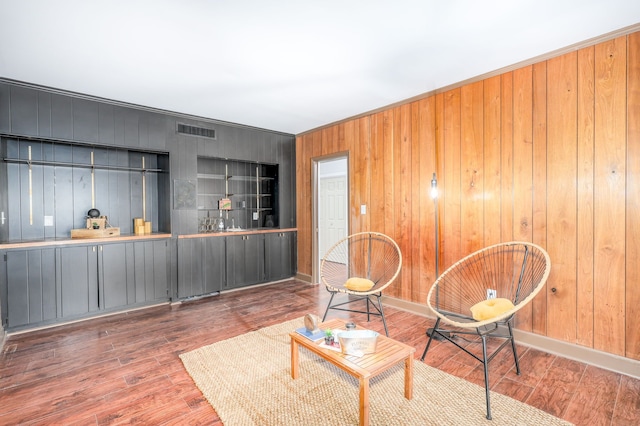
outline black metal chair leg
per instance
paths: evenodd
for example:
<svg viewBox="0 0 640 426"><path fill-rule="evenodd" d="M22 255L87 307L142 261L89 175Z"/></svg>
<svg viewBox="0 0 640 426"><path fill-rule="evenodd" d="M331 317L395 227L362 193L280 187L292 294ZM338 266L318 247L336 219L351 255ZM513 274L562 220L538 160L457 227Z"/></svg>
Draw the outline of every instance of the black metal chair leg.
<svg viewBox="0 0 640 426"><path fill-rule="evenodd" d="M383 323L385 331L386 336L389 337L388 329L387 326L384 314L382 305L380 300L380 296L378 294L377 298L378 306Z"/></svg>
<svg viewBox="0 0 640 426"><path fill-rule="evenodd" d="M328 304L323 317L322 322L324 322L329 311L332 305L332 303L333 299L336 294L337 293L333 292L331 293L331 297Z"/></svg>
<svg viewBox="0 0 640 426"><path fill-rule="evenodd" d="M487 414L486 418L489 420L492 420L490 404L489 378L488 367L487 353L486 336L482 334L481 338L482 342L483 361L485 381L486 402L487 410Z"/></svg>
<svg viewBox="0 0 640 426"><path fill-rule="evenodd" d="M429 335L429 339L426 346L421 358L419 359L423 362L425 358L428 350L432 341L435 332L433 332ZM438 318L433 328L433 330L437 329L438 326L440 322L440 318Z"/></svg>
<svg viewBox="0 0 640 426"><path fill-rule="evenodd" d="M511 341L512 349L516 368L516 372L519 376L520 374L519 360L518 358L515 341L514 339L512 327L511 322L508 322L507 325Z"/></svg>

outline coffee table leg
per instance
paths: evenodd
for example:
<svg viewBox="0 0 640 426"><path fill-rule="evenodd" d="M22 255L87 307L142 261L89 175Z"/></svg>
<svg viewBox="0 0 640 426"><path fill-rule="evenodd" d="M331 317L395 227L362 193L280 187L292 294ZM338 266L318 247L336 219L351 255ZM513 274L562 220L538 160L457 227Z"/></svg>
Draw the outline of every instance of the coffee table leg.
<svg viewBox="0 0 640 426"><path fill-rule="evenodd" d="M369 426L369 378L359 378L360 386L360 399L359 403L360 407L360 417L359 422L360 426Z"/></svg>
<svg viewBox="0 0 640 426"><path fill-rule="evenodd" d="M411 401L413 392L413 356L409 355L405 360L405 398Z"/></svg>
<svg viewBox="0 0 640 426"><path fill-rule="evenodd" d="M293 339L291 339L291 375L293 379L297 379L299 374L299 354L298 343Z"/></svg>

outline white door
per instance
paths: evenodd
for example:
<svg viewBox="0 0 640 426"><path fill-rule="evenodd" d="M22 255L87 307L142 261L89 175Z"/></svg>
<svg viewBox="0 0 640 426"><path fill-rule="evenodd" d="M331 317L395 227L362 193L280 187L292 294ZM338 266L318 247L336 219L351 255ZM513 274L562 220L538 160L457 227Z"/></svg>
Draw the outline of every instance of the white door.
<svg viewBox="0 0 640 426"><path fill-rule="evenodd" d="M333 245L347 235L347 221L346 214L347 206L346 175L334 177L321 178L319 184L319 253L321 259Z"/></svg>
<svg viewBox="0 0 640 426"><path fill-rule="evenodd" d="M318 282L321 259L334 244L347 236L349 227L348 218L348 201L349 197L348 184L349 180L348 171L348 161L346 156L342 157L314 161L314 225L316 230L313 243L313 251L314 257L312 276L313 282ZM346 259L334 260L346 262Z"/></svg>

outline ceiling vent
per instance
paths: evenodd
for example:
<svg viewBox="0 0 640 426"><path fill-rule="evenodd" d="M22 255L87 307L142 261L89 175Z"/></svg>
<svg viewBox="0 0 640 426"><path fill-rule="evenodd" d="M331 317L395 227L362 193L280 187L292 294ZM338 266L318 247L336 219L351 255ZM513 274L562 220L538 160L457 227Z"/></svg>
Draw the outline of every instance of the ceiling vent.
<svg viewBox="0 0 640 426"><path fill-rule="evenodd" d="M212 139L216 139L216 134L215 129L212 129L188 125L181 123L177 123L177 133L182 134L193 136L202 137Z"/></svg>

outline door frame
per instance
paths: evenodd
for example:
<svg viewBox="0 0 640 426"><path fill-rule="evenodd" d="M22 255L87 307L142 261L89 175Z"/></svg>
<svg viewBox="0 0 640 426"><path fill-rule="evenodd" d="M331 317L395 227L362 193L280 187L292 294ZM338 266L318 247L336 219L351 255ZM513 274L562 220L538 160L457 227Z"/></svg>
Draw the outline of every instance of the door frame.
<svg viewBox="0 0 640 426"><path fill-rule="evenodd" d="M348 214L350 209L350 193L349 189L350 183L350 164L348 151L345 151L323 156L315 157L311 158L312 166L312 257L312 283L320 283L320 276L319 272L320 266L319 241L319 185L320 181L319 172L320 163L345 158L347 163L346 170L346 234L349 235L350 231L350 215Z"/></svg>

